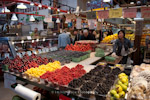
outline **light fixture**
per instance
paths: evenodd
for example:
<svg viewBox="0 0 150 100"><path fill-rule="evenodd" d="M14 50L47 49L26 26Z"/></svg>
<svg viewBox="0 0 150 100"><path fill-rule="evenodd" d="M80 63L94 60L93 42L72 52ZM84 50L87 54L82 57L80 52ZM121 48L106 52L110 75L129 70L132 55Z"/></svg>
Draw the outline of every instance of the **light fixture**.
<svg viewBox="0 0 150 100"><path fill-rule="evenodd" d="M49 10L51 10L51 7L48 7Z"/></svg>
<svg viewBox="0 0 150 100"><path fill-rule="evenodd" d="M13 14L11 20L13 21L17 21L18 19L16 15L17 14Z"/></svg>
<svg viewBox="0 0 150 100"><path fill-rule="evenodd" d="M4 7L1 12L4 13L5 10L6 13L11 11L8 9L6 8L8 7Z"/></svg>
<svg viewBox="0 0 150 100"><path fill-rule="evenodd" d="M43 38L43 41L45 41L45 38Z"/></svg>
<svg viewBox="0 0 150 100"><path fill-rule="evenodd" d="M59 17L58 19L57 17L56 23L60 23Z"/></svg>
<svg viewBox="0 0 150 100"><path fill-rule="evenodd" d="M134 4L134 2L130 2L130 4Z"/></svg>
<svg viewBox="0 0 150 100"><path fill-rule="evenodd" d="M39 40L40 39L36 39L37 43Z"/></svg>
<svg viewBox="0 0 150 100"><path fill-rule="evenodd" d="M32 43L34 43L34 40L32 40Z"/></svg>
<svg viewBox="0 0 150 100"><path fill-rule="evenodd" d="M35 19L33 15L30 16L30 21L35 21Z"/></svg>
<svg viewBox="0 0 150 100"><path fill-rule="evenodd" d="M31 1L30 6L34 6L34 3L32 2Z"/></svg>
<svg viewBox="0 0 150 100"><path fill-rule="evenodd" d="M40 8L43 6L40 4L37 6Z"/></svg>
<svg viewBox="0 0 150 100"><path fill-rule="evenodd" d="M136 18L134 18L135 21L139 20L140 21L144 20L144 17L143 19L140 11L139 10L136 14Z"/></svg>
<svg viewBox="0 0 150 100"><path fill-rule="evenodd" d="M60 9L57 9L58 12L60 12Z"/></svg>
<svg viewBox="0 0 150 100"><path fill-rule="evenodd" d="M21 43L24 43L24 40L22 40Z"/></svg>
<svg viewBox="0 0 150 100"><path fill-rule="evenodd" d="M20 9L26 9L28 7L22 3L21 2L18 6L17 4L17 8Z"/></svg>
<svg viewBox="0 0 150 100"><path fill-rule="evenodd" d="M114 8L116 9L120 8L119 4L116 4Z"/></svg>
<svg viewBox="0 0 150 100"><path fill-rule="evenodd" d="M90 1L86 2L89 3L90 3Z"/></svg>
<svg viewBox="0 0 150 100"><path fill-rule="evenodd" d="M14 45L14 42L11 43Z"/></svg>
<svg viewBox="0 0 150 100"><path fill-rule="evenodd" d="M67 13L70 14L69 10Z"/></svg>
<svg viewBox="0 0 150 100"><path fill-rule="evenodd" d="M103 2L110 2L112 0L103 0Z"/></svg>

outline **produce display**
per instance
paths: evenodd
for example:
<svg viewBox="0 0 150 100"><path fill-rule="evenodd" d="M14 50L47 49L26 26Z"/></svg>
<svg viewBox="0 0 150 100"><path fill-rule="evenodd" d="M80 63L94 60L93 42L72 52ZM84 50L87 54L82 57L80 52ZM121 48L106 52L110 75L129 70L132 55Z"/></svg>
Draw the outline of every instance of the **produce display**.
<svg viewBox="0 0 150 100"><path fill-rule="evenodd" d="M84 75L86 72L83 68L84 66L78 64L76 67L71 68L71 69L65 66L63 68L59 69L55 70L57 71L52 72L48 71L44 74L41 76L40 77L40 78L45 79L46 79L50 82L55 83L61 85L68 85L68 83L74 79L76 79Z"/></svg>
<svg viewBox="0 0 150 100"><path fill-rule="evenodd" d="M104 57L105 55L104 50L99 48L95 48L97 49L94 51L96 51L95 56L98 57Z"/></svg>
<svg viewBox="0 0 150 100"><path fill-rule="evenodd" d="M89 57L91 55L87 52L85 52L73 51L62 50L60 51L56 51L52 53L43 54L40 56L48 58L53 58L55 60L60 61L63 66L65 63L70 63L72 61L79 62Z"/></svg>
<svg viewBox="0 0 150 100"><path fill-rule="evenodd" d="M39 77L48 71L51 72L55 71L56 69L60 69L61 68L60 64L61 65L59 61L54 61L53 63L51 62L47 63L49 64L44 65L40 65L40 66L36 68L32 68L28 69L25 73L26 74L29 76L36 77L38 78Z"/></svg>
<svg viewBox="0 0 150 100"><path fill-rule="evenodd" d="M81 77L77 79L72 80L69 84L69 87L73 88L78 91L80 91L77 93L82 93L80 94L84 97L88 97L87 98L91 96L93 92L94 94L95 92L95 95L97 99L98 100L102 100L100 95L104 95L104 99L105 97L105 96L113 85L116 79L116 77L120 72L121 74L121 70L118 68L111 69L109 66L100 66L100 65L96 67L86 74ZM89 92L88 94L86 93Z"/></svg>
<svg viewBox="0 0 150 100"><path fill-rule="evenodd" d="M149 100L150 98L150 65L148 64L142 64L139 66L136 65L136 67L135 65L130 76L131 80L130 89L129 87L128 95L127 99L131 100L135 99L133 100Z"/></svg>
<svg viewBox="0 0 150 100"><path fill-rule="evenodd" d="M118 34L112 34L114 35L110 35L106 37L102 40L102 43L111 43L112 40L114 40L118 39ZM130 40L134 40L135 39L135 35L133 34L126 34L125 37Z"/></svg>
<svg viewBox="0 0 150 100"><path fill-rule="evenodd" d="M29 57L26 53L23 57L24 58L19 58L21 57L17 56L12 60L8 59L10 58L5 58L2 62L3 66L3 70L8 71L8 70L12 72L23 72L27 70L28 69L38 67L39 65L46 64L50 62L54 62L53 61L51 58L47 59L48 58L43 58L34 54L33 54L30 56Z"/></svg>
<svg viewBox="0 0 150 100"><path fill-rule="evenodd" d="M66 50L79 51L85 52L86 51L92 50L91 46L90 45L90 44L85 45L83 44L76 44L74 45L70 44L72 45L67 45L65 49Z"/></svg>
<svg viewBox="0 0 150 100"><path fill-rule="evenodd" d="M114 89L113 87L110 91L110 97L107 98L111 98L109 99L114 100L118 99L116 100L123 99L125 98L126 90L127 92L128 82L128 76L124 73L122 73L118 75L118 80L114 87Z"/></svg>

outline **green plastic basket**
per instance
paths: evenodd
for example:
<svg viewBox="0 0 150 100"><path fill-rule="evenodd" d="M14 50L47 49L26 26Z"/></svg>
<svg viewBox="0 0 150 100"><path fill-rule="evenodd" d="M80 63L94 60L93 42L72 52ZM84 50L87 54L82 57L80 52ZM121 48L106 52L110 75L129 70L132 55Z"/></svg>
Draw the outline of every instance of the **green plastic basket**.
<svg viewBox="0 0 150 100"><path fill-rule="evenodd" d="M77 58L73 57L72 60L74 62L80 62L81 61L81 57Z"/></svg>
<svg viewBox="0 0 150 100"><path fill-rule="evenodd" d="M2 70L4 71L8 71L10 69L8 67L10 66L6 64L2 66Z"/></svg>
<svg viewBox="0 0 150 100"><path fill-rule="evenodd" d="M95 56L98 57L104 57L106 55L103 53L96 53Z"/></svg>
<svg viewBox="0 0 150 100"><path fill-rule="evenodd" d="M81 60L84 60L88 58L88 57L89 56L85 55L81 57Z"/></svg>
<svg viewBox="0 0 150 100"><path fill-rule="evenodd" d="M106 56L105 59L107 62L113 62L117 59L115 58L110 56Z"/></svg>

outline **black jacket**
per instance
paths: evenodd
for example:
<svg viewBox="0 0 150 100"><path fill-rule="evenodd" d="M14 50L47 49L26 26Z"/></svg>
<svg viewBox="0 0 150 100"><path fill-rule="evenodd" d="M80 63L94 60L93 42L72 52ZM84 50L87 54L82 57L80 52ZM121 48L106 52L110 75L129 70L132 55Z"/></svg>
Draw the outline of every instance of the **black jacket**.
<svg viewBox="0 0 150 100"><path fill-rule="evenodd" d="M113 51L114 53L115 51L116 55L121 56L121 53L122 47L124 44L125 50L126 51L130 50L128 49L131 48L131 44L130 40L129 40L125 38L124 39L124 43L121 43L123 42L119 39L117 39L114 46Z"/></svg>

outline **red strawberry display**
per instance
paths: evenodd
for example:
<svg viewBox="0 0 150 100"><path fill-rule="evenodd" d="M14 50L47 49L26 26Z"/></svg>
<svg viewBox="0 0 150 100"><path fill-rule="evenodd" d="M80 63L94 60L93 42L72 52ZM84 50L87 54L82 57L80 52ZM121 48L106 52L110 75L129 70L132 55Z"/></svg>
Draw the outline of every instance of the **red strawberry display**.
<svg viewBox="0 0 150 100"><path fill-rule="evenodd" d="M48 71L44 74L41 76L39 77L43 79L49 79L47 80L53 83L56 83L60 85L68 85L69 82L76 78L78 78L84 75L86 72L83 68L83 66L78 64L76 67L72 68L71 69L65 66L63 68L59 69L58 69L54 72L50 72Z"/></svg>

